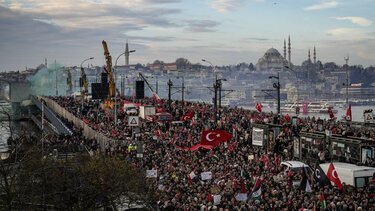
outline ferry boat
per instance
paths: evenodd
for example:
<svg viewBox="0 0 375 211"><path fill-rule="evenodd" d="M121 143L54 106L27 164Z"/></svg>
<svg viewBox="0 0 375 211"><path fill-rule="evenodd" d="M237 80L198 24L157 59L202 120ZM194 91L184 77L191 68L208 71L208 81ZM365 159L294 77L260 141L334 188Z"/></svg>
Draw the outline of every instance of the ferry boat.
<svg viewBox="0 0 375 211"><path fill-rule="evenodd" d="M299 107L300 111L300 113L303 113L304 107L308 106L307 107L308 114L309 113L313 113L328 114L328 109L330 106L333 113L337 113L339 111L336 109L334 109L334 106L326 102L308 102L304 103L300 102L299 103L293 102L295 103L285 103L283 107L281 107L281 111L284 112L293 112L293 114L296 110L296 107Z"/></svg>

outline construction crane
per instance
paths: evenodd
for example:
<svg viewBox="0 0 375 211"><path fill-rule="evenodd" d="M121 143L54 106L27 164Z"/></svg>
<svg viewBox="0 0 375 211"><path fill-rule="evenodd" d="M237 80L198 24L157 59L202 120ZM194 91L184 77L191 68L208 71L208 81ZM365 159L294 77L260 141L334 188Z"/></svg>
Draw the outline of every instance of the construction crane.
<svg viewBox="0 0 375 211"><path fill-rule="evenodd" d="M114 107L114 100L111 98L114 98L116 93L115 83L114 81L112 69L112 59L110 54L108 48L106 41L103 40L102 43L104 49L104 53L106 61L106 68L108 75L109 82L109 86L108 93L109 91L108 97L105 101L105 106L108 108L113 109Z"/></svg>
<svg viewBox="0 0 375 211"><path fill-rule="evenodd" d="M144 77L142 73L139 73L140 78L144 81L145 81L149 89L150 89L152 93L156 93L155 92L152 87L148 82L145 77Z"/></svg>
<svg viewBox="0 0 375 211"><path fill-rule="evenodd" d="M156 93L152 87L148 82L145 77L144 77L142 73L139 73L139 77L144 81L145 81L149 89L150 89L155 100L158 100L156 101L160 100L160 98L157 93Z"/></svg>

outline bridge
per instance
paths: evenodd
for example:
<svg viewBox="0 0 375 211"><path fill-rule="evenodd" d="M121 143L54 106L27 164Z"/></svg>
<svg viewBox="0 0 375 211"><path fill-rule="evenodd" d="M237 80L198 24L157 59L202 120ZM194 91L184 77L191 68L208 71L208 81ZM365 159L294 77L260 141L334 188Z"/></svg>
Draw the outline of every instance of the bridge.
<svg viewBox="0 0 375 211"><path fill-rule="evenodd" d="M44 113L44 115L49 121L50 128L52 128L54 132L58 134L67 135L73 135L73 132L62 122L60 118L58 118L54 111L52 111L46 104L42 105L42 101L38 98L37 97L32 95L31 97L31 101L35 104L38 109ZM46 128L42 127L42 122L34 115L32 115L31 118L40 129L44 129Z"/></svg>

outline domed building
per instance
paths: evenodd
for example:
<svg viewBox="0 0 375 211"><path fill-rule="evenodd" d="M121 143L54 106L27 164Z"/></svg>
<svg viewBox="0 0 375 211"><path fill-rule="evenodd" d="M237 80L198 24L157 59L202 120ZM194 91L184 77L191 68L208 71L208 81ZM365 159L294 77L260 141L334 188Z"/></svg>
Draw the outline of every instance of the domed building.
<svg viewBox="0 0 375 211"><path fill-rule="evenodd" d="M259 59L256 65L256 69L259 70L281 70L286 66L288 65L288 61L274 48L271 48L267 50L263 57Z"/></svg>
<svg viewBox="0 0 375 211"><path fill-rule="evenodd" d="M262 71L273 70L283 70L285 66L291 66L291 49L290 38L289 36L288 43L288 61L286 58L286 43L284 39L284 56L282 56L279 52L279 51L274 48L271 48L267 50L263 57L259 59L256 65L256 70Z"/></svg>

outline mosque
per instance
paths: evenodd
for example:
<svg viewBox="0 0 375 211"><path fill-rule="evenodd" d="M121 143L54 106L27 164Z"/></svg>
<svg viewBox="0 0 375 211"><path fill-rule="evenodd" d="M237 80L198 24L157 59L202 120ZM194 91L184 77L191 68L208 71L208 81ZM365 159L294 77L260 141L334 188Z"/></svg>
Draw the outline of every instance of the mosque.
<svg viewBox="0 0 375 211"><path fill-rule="evenodd" d="M277 49L273 48L268 49L262 58L259 59L256 65L256 70L261 71L265 71L269 70L274 71L280 71L285 69L285 66L292 67L294 66L292 62L291 61L291 46L290 35L288 38L288 51L287 50L286 42L284 39L284 49L283 56L281 55ZM312 60L311 62L310 53L310 49L308 52L308 59L302 63L302 67L309 66L313 66L317 63L316 60L316 50L314 46L313 62ZM288 56L287 53L288 52Z"/></svg>

